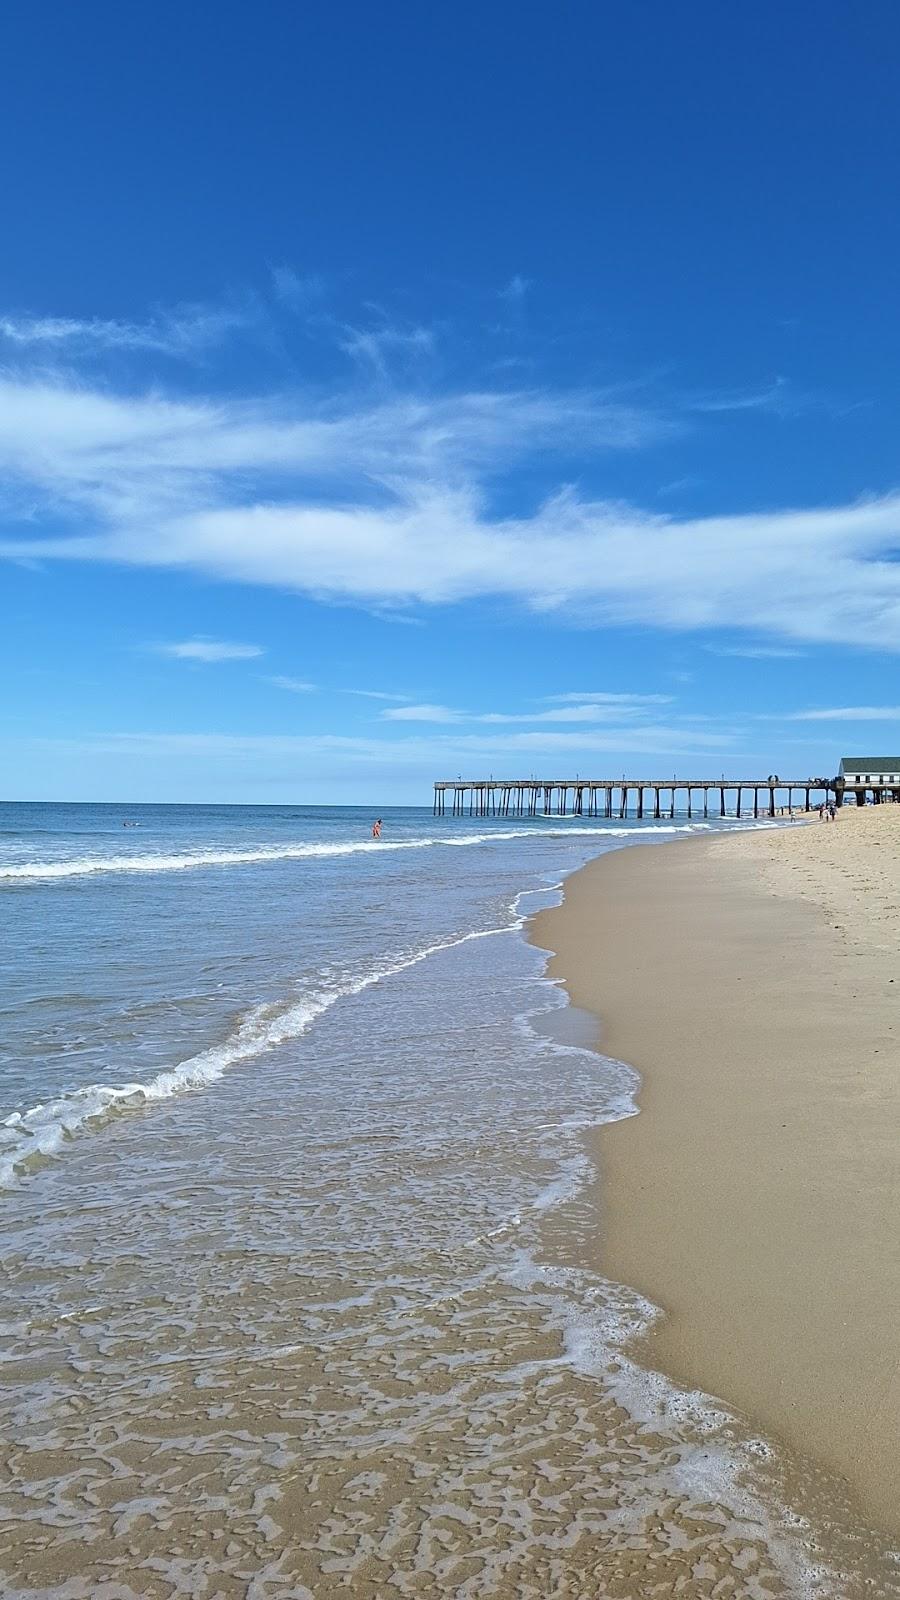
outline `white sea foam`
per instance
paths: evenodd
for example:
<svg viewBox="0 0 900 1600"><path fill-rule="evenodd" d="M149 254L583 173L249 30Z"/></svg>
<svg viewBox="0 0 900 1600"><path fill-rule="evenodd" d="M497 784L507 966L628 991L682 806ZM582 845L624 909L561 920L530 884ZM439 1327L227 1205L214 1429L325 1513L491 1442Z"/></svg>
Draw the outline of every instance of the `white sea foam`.
<svg viewBox="0 0 900 1600"><path fill-rule="evenodd" d="M499 841L532 838L544 840L557 836L552 828L521 828L468 834L427 836L403 840L363 840L329 843L302 841L292 844L236 850L209 850L171 854L156 853L84 856L45 861L0 864L0 881L50 881L103 873L163 873L213 867L227 867L292 860L312 859L413 850L435 847L464 847ZM652 827L567 827L560 831L567 838L574 836L613 838L636 836L654 836L692 831L701 824L672 824Z"/></svg>
<svg viewBox="0 0 900 1600"><path fill-rule="evenodd" d="M22 1112L14 1112L0 1123L0 1188L11 1187L39 1160L57 1155L71 1138L108 1120L111 1116L214 1083L231 1067L249 1060L304 1034L313 1022L342 998L352 996L441 952L478 939L488 938L520 930L524 919L514 913L507 926L473 931L432 945L331 986L323 986L287 1003L252 1008L223 1042L162 1071L147 1082L116 1085L90 1084Z"/></svg>
<svg viewBox="0 0 900 1600"><path fill-rule="evenodd" d="M525 896L543 895L555 900L562 886L557 883L518 892L509 906L509 923L501 927L473 931L426 947L338 983L325 984L289 1001L258 1006L248 1011L224 1041L161 1071L148 1081L117 1084L89 1084L10 1116L0 1123L0 1188L10 1187L39 1161L59 1154L70 1139L120 1113L188 1091L208 1087L230 1068L302 1035L316 1019L338 1002L458 944L520 930L526 918L519 904ZM439 845L465 846L500 840L553 837L552 830L523 828L464 834L453 837L428 836L404 841L354 841L331 844L299 843L278 848L168 856L153 855L82 858L56 862L37 862L0 868L0 877L49 880L96 872L162 872L197 867L426 848ZM568 827L564 833L612 839L657 837L694 831L704 824L679 824L653 827Z"/></svg>

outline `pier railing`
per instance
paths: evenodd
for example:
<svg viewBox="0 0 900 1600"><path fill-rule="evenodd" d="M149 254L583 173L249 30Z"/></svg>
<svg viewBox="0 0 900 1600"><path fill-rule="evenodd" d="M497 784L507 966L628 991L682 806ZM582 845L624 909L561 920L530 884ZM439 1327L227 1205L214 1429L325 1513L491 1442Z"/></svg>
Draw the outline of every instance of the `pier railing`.
<svg viewBox="0 0 900 1600"><path fill-rule="evenodd" d="M802 809L808 811L833 797L839 805L844 797L842 781L817 777L788 780L773 775L764 779L686 779L674 777L667 779L511 779L447 780L434 783L434 814L460 816L580 816L624 819L628 816L662 818L680 814L693 815L775 816L786 810Z"/></svg>

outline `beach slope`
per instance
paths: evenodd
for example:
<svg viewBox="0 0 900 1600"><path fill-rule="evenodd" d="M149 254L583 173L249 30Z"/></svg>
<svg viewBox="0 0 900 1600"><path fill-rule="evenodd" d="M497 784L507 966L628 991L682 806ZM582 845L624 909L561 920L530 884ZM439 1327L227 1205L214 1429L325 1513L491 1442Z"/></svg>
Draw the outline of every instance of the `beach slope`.
<svg viewBox="0 0 900 1600"><path fill-rule="evenodd" d="M568 880L563 906L540 914L531 927L535 942L554 952L550 974L564 980L574 1003L598 1014L602 1049L641 1071L640 1115L598 1131L602 1203L597 1262L607 1275L644 1291L665 1313L638 1353L641 1360L736 1406L769 1432L845 1478L866 1517L900 1533L900 805L846 812L834 823L701 838L674 846L632 848L608 854Z"/></svg>

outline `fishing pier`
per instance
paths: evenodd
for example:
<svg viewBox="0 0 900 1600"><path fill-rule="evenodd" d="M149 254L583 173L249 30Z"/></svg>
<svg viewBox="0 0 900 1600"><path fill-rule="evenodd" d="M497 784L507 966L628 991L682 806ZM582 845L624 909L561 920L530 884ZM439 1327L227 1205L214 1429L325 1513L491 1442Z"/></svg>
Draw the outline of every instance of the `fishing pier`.
<svg viewBox="0 0 900 1600"><path fill-rule="evenodd" d="M612 819L694 817L772 817L797 809L808 811L833 798L841 805L844 785L841 779L813 778L786 780L774 775L763 779L680 779L674 776L668 779L589 779L463 780L437 781L434 785L434 816L511 817L566 816Z"/></svg>

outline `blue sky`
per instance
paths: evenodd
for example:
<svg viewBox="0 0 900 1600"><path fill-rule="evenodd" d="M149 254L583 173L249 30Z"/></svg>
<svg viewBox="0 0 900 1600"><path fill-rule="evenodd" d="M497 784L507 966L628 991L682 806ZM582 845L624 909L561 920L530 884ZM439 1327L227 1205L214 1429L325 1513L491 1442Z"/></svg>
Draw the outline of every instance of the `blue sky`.
<svg viewBox="0 0 900 1600"><path fill-rule="evenodd" d="M66 5L16 1L7 11L0 89L4 247L0 261L0 792L5 798L427 802L436 776L815 773L834 770L841 754L899 744L900 539L897 273L900 17L894 5L665 3L367 4Z"/></svg>

